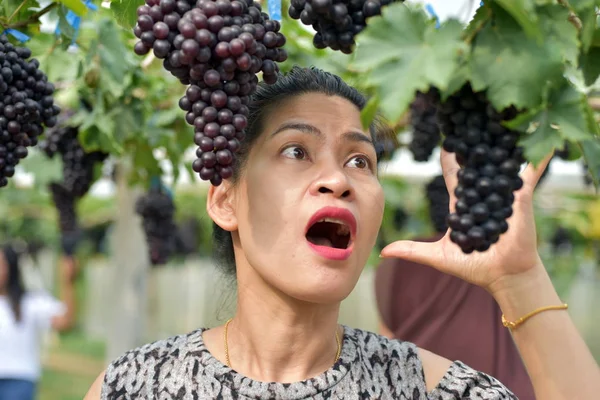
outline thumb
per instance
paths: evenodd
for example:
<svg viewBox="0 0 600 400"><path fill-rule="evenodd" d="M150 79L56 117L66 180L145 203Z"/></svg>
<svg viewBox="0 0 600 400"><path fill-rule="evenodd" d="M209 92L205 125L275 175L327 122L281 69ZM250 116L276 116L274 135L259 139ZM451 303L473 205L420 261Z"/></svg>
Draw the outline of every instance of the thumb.
<svg viewBox="0 0 600 400"><path fill-rule="evenodd" d="M380 257L385 258L399 258L416 263L434 266L439 264L441 253L437 242L421 242L402 240L390 244L381 250Z"/></svg>

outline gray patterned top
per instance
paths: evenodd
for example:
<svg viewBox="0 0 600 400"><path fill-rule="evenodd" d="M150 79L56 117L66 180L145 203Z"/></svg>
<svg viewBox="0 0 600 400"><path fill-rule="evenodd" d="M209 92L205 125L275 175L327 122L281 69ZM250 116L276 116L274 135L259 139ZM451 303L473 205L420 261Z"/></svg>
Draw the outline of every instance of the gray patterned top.
<svg viewBox="0 0 600 400"><path fill-rule="evenodd" d="M244 376L229 368L213 357L204 344L202 334L205 329L199 329L190 333L155 342L127 352L108 367L103 384L101 400L145 399L154 400L181 399L185 400L208 399L272 399L289 400L312 399L395 399L428 400L480 399L485 400L518 399L511 392L495 379L474 370L458 361L453 363L437 387L427 394L422 367L415 344L389 339L370 332L344 327L343 347L341 357L331 368L320 375L305 381L287 384L259 382Z"/></svg>

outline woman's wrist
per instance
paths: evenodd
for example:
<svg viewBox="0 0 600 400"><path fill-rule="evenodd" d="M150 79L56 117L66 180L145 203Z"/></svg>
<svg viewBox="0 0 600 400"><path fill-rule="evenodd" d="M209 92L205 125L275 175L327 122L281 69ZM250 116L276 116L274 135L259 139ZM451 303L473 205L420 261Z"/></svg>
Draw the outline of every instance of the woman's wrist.
<svg viewBox="0 0 600 400"><path fill-rule="evenodd" d="M503 278L491 285L489 290L499 305L506 319L510 321L516 320L524 315L541 307L559 305L563 303L559 297L545 268L540 261L537 265L524 273Z"/></svg>

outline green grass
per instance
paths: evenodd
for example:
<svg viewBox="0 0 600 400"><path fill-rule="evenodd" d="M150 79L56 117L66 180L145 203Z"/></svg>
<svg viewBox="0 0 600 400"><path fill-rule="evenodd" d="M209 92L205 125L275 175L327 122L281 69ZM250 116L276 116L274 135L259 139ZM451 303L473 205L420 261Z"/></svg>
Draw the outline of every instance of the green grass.
<svg viewBox="0 0 600 400"><path fill-rule="evenodd" d="M105 346L101 341L87 339L80 332L74 332L60 336L59 343L51 347L43 369L42 376L38 388L38 400L81 400L103 367Z"/></svg>

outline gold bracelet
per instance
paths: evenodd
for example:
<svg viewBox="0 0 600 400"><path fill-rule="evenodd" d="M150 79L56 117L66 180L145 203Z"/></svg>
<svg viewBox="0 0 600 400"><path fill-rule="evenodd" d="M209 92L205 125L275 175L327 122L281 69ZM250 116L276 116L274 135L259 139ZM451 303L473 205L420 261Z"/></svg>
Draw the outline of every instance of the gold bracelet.
<svg viewBox="0 0 600 400"><path fill-rule="evenodd" d="M568 304L565 303L561 305L555 306L548 306L539 308L529 313L524 316L513 322L506 320L506 319L503 313L502 318L502 322L503 326L508 328L512 330L520 325L533 316L542 312L550 310L564 310L568 308Z"/></svg>

